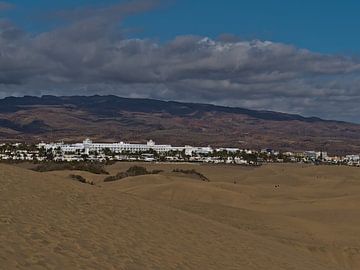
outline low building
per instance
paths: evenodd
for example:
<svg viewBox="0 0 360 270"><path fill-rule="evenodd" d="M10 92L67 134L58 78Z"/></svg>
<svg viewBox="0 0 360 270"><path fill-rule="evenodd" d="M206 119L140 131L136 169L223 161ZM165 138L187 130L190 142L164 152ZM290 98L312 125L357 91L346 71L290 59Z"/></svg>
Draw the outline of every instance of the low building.
<svg viewBox="0 0 360 270"><path fill-rule="evenodd" d="M128 152L132 153L141 152L147 152L152 150L160 153L164 153L172 151L176 151L180 152L185 151L185 154L190 156L194 153L199 154L205 154L212 153L213 149L210 147L196 147L190 146L178 147L174 147L170 145L157 145L153 140L149 140L146 144L134 144L121 142L113 143L97 143L93 142L89 139L85 139L82 143L66 144L64 142L56 143L48 143L50 144L42 143L38 144L38 148L44 148L45 150L60 151L63 153L81 153L89 155L90 153L97 152L102 152L108 150L114 153L121 153Z"/></svg>

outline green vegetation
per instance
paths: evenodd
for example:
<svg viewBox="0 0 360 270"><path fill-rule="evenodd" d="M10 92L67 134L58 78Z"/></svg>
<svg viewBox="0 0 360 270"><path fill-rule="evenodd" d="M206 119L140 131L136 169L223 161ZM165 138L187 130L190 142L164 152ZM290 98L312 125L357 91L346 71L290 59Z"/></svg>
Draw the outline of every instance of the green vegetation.
<svg viewBox="0 0 360 270"><path fill-rule="evenodd" d="M2 153L8 151L15 151L19 149L29 151L36 151L38 150L36 145L34 144L28 144L22 143L18 145L15 146L14 144L6 143L7 144L0 145L0 153Z"/></svg>
<svg viewBox="0 0 360 270"><path fill-rule="evenodd" d="M149 171L145 168L140 166L132 166L125 172L120 172L113 176L106 177L104 180L104 182L109 182L119 180L127 177L134 176L144 175L151 174L157 174L163 171L161 170L157 170Z"/></svg>
<svg viewBox="0 0 360 270"><path fill-rule="evenodd" d="M64 170L72 170L87 171L96 174L108 174L108 172L104 170L104 166L102 163L94 162L45 162L47 163L42 163L33 169L34 171L43 172L51 171Z"/></svg>
<svg viewBox="0 0 360 270"><path fill-rule="evenodd" d="M173 172L187 174L197 176L200 180L208 182L210 182L210 181L207 177L193 169L189 170L179 169L174 169Z"/></svg>
<svg viewBox="0 0 360 270"><path fill-rule="evenodd" d="M83 177L80 175L75 175L74 174L70 175L71 178L82 183L91 184L89 185L94 185L93 181L88 181Z"/></svg>

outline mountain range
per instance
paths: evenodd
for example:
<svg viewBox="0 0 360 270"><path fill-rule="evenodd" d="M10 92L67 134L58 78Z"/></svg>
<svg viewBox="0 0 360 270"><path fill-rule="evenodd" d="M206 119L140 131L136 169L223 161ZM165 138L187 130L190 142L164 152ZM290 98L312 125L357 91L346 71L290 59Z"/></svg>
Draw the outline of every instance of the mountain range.
<svg viewBox="0 0 360 270"><path fill-rule="evenodd" d="M0 141L57 141L62 140L71 142L81 140L87 137L99 141L114 141L143 142L148 139L152 139L159 143L167 143L175 145L197 145L228 146L253 149L268 148L296 151L309 150L322 150L333 154L354 153L360 153L360 124L320 119L316 117L304 117L299 115L268 111L251 110L247 109L206 104L190 103L144 99L124 98L116 96L63 96L59 97L46 95L41 97L26 96L22 97L8 97L0 100Z"/></svg>

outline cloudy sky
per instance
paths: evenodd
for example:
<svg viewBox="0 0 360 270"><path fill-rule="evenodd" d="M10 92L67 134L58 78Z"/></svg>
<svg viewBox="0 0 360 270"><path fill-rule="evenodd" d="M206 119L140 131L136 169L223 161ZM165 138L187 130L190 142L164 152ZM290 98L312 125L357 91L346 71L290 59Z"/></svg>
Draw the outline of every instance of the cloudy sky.
<svg viewBox="0 0 360 270"><path fill-rule="evenodd" d="M360 7L358 1L346 1L346 7L342 1L317 1L316 5L308 1L237 1L181 0L105 1L95 0L63 1L34 0L30 1L14 0L0 3L0 97L49 94L60 95L72 95L113 94L129 97L143 97L170 100L201 102L258 109L273 110L347 121L360 122L360 36L356 34L360 26L360 18L356 12Z"/></svg>

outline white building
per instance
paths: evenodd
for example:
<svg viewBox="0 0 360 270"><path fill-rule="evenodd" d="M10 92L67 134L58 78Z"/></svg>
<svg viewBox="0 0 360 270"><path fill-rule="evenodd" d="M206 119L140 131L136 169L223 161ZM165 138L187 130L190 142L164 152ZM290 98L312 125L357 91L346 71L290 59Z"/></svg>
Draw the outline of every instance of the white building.
<svg viewBox="0 0 360 270"><path fill-rule="evenodd" d="M328 156L327 152L319 151L320 152L314 151L305 151L304 153L304 157L310 159L314 160L316 159L320 159L320 158L325 160L326 158L327 160Z"/></svg>
<svg viewBox="0 0 360 270"><path fill-rule="evenodd" d="M38 148L43 148L47 150L60 151L63 153L81 153L88 154L91 152L101 152L107 149L115 153L120 153L129 152L133 153L138 152L145 152L151 150L153 150L159 153L163 153L173 151L185 151L185 154L190 156L194 153L210 153L214 150L210 147L194 147L190 146L178 147L174 147L170 145L157 145L154 141L150 140L145 144L134 144L121 142L115 143L98 143L92 142L89 138L80 143L70 144L66 144L62 142L58 143L48 143L50 144L42 143L38 144Z"/></svg>
<svg viewBox="0 0 360 270"><path fill-rule="evenodd" d="M237 148L232 148L226 147L228 148L217 148L216 150L217 152L221 151L225 151L231 153L236 153L241 151L241 149Z"/></svg>
<svg viewBox="0 0 360 270"><path fill-rule="evenodd" d="M360 162L360 155L346 155L345 158L345 160L355 162Z"/></svg>

